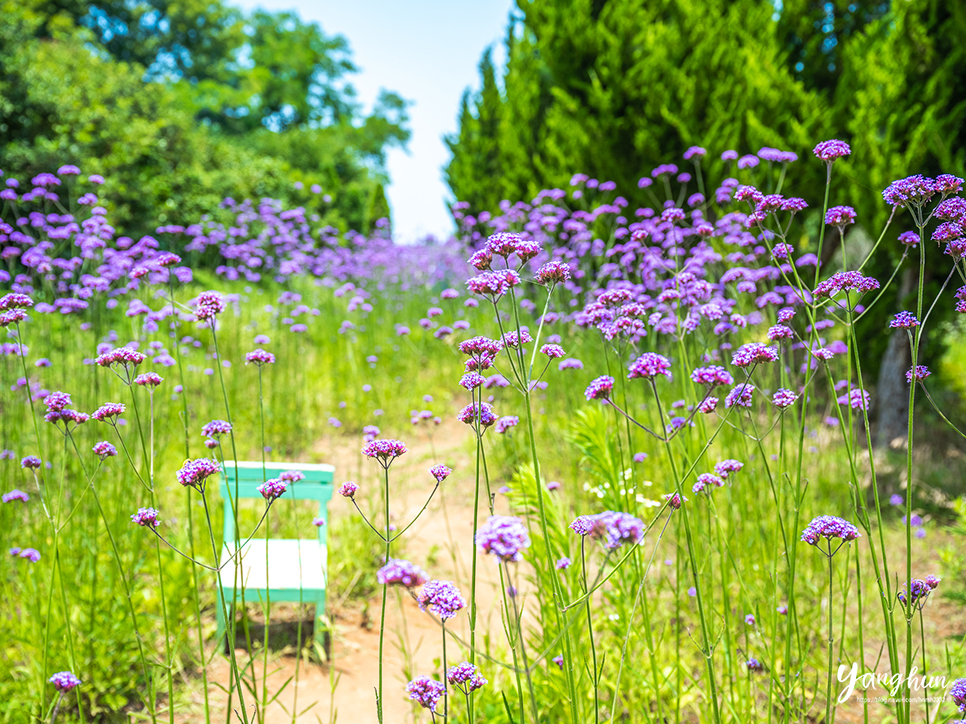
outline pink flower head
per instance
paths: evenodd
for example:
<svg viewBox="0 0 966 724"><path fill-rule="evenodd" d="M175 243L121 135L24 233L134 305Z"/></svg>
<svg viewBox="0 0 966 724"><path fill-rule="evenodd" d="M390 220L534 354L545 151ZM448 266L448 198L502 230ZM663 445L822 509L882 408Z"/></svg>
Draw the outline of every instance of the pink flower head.
<svg viewBox="0 0 966 724"><path fill-rule="evenodd" d="M258 491L267 501L272 502L286 492L287 488L287 483L279 478L274 478L268 480L257 488Z"/></svg>
<svg viewBox="0 0 966 724"><path fill-rule="evenodd" d="M226 307L224 298L219 292L213 291L207 291L200 293L196 300L196 316L199 321L211 320L224 311Z"/></svg>
<svg viewBox="0 0 966 724"><path fill-rule="evenodd" d="M784 410L794 404L799 397L789 389L781 388L775 392L772 399L773 404L780 409Z"/></svg>
<svg viewBox="0 0 966 724"><path fill-rule="evenodd" d="M744 383L734 387L728 394L725 401L726 407L731 408L735 406L749 408L751 407L754 386L749 383Z"/></svg>
<svg viewBox="0 0 966 724"><path fill-rule="evenodd" d="M265 350L259 348L245 354L246 364L255 364L259 366L266 364L273 364L275 361L275 355Z"/></svg>
<svg viewBox="0 0 966 724"><path fill-rule="evenodd" d="M820 283L816 288L814 294L816 298L833 296L840 291L864 293L880 288L879 282L873 278L867 277L856 271L847 271L837 273Z"/></svg>
<svg viewBox="0 0 966 724"><path fill-rule="evenodd" d="M911 383L914 376L916 381L921 381L931 375L931 371L924 365L918 365L914 368L910 368L905 374L908 383Z"/></svg>
<svg viewBox="0 0 966 724"><path fill-rule="evenodd" d="M585 391L585 396L588 401L593 400L608 400L613 389L615 380L610 376L605 375L597 378L589 385Z"/></svg>
<svg viewBox="0 0 966 724"><path fill-rule="evenodd" d="M560 345L552 344L545 344L540 348L540 352L551 359L555 359L564 357L566 353Z"/></svg>
<svg viewBox="0 0 966 724"><path fill-rule="evenodd" d="M14 309L24 309L32 307L34 303L30 297L21 293L9 293L0 298L0 311L8 311Z"/></svg>
<svg viewBox="0 0 966 724"><path fill-rule="evenodd" d="M691 374L691 379L697 384L705 385L712 388L716 386L733 384L734 380L732 374L719 365L708 365L710 366L696 368Z"/></svg>
<svg viewBox="0 0 966 724"><path fill-rule="evenodd" d="M95 454L99 456L102 461L109 457L114 457L118 454L115 446L107 441L103 441L95 444L92 449Z"/></svg>
<svg viewBox="0 0 966 724"><path fill-rule="evenodd" d="M538 284L547 285L554 285L558 283L566 282L571 276L571 270L567 263L560 261L551 261L540 267L535 276L535 280Z"/></svg>
<svg viewBox="0 0 966 724"><path fill-rule="evenodd" d="M493 411L492 406L484 402L482 403L473 403L464 407L457 415L457 419L465 424L472 425L478 423L481 427L486 428L492 425L497 421L497 417Z"/></svg>
<svg viewBox="0 0 966 724"><path fill-rule="evenodd" d="M776 361L778 360L778 354L777 349L761 343L748 343L740 347L733 356L732 360L732 364L741 368L746 368L754 364L758 364Z"/></svg>
<svg viewBox="0 0 966 724"><path fill-rule="evenodd" d="M845 157L851 155L851 150L848 144L839 140L834 139L821 142L813 149L813 153L820 159L829 163L833 162L839 158Z"/></svg>
<svg viewBox="0 0 966 724"><path fill-rule="evenodd" d="M653 379L658 376L663 376L670 380L672 379L672 373L670 372L671 362L665 357L655 353L645 352L628 366L630 371L628 375L628 379L636 379L640 378L649 379Z"/></svg>
<svg viewBox="0 0 966 724"><path fill-rule="evenodd" d="M856 218L855 210L849 206L836 206L829 209L826 214L825 223L832 226L845 226L854 223Z"/></svg>
<svg viewBox="0 0 966 724"><path fill-rule="evenodd" d="M134 379L134 383L140 386L147 387L152 390L163 382L163 378L156 372L147 372L139 375Z"/></svg>
<svg viewBox="0 0 966 724"><path fill-rule="evenodd" d="M117 418L125 412L126 408L123 403L105 403L90 415L96 420L102 422L106 422L110 424L114 424Z"/></svg>
<svg viewBox="0 0 966 724"><path fill-rule="evenodd" d="M352 498L358 490L358 485L351 481L343 482L338 491L343 497Z"/></svg>
<svg viewBox="0 0 966 724"><path fill-rule="evenodd" d="M447 466L442 464L439 464L432 467L429 471L432 476L436 479L438 483L442 483L452 472L452 469Z"/></svg>
<svg viewBox="0 0 966 724"><path fill-rule="evenodd" d="M182 467L176 474L178 481L181 485L194 487L200 490L203 488L207 478L219 472L219 463L213 459L203 458L192 460L186 460Z"/></svg>
<svg viewBox="0 0 966 724"><path fill-rule="evenodd" d="M837 516L822 515L813 519L803 532L801 540L811 545L817 545L823 536L828 542L833 539L839 539L845 542L851 542L862 536L856 526Z"/></svg>
<svg viewBox="0 0 966 724"><path fill-rule="evenodd" d="M394 459L408 452L405 444L398 440L390 439L378 439L369 442L364 445L362 451L362 455L376 460L387 469Z"/></svg>
<svg viewBox="0 0 966 724"><path fill-rule="evenodd" d="M146 355L128 347L120 347L98 356L95 360L96 364L103 367L111 367L117 365L127 368L129 366L135 367L141 364L146 359Z"/></svg>

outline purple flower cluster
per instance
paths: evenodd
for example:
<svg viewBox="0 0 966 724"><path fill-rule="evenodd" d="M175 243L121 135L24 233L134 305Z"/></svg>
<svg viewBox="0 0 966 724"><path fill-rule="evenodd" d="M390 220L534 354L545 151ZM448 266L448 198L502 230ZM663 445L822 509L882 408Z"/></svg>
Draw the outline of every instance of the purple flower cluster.
<svg viewBox="0 0 966 724"><path fill-rule="evenodd" d="M264 499L270 502L274 501L286 492L287 488L287 483L279 478L272 478L257 487L258 492L262 495Z"/></svg>
<svg viewBox="0 0 966 724"><path fill-rule="evenodd" d="M445 685L427 676L419 676L409 682L406 686L406 690L411 700L417 702L420 706L429 710L435 713L437 705L442 697L445 696Z"/></svg>
<svg viewBox="0 0 966 724"><path fill-rule="evenodd" d="M839 517L827 515L822 515L813 519L803 532L801 540L811 545L817 545L822 537L828 540L839 539L845 542L852 542L861 536L855 525Z"/></svg>
<svg viewBox="0 0 966 724"><path fill-rule="evenodd" d="M53 684L56 690L62 692L68 692L81 685L81 680L69 671L64 671L53 674L47 681Z"/></svg>
<svg viewBox="0 0 966 724"><path fill-rule="evenodd" d="M585 396L588 401L593 400L608 400L613 389L615 380L612 376L605 375L594 379L585 391Z"/></svg>
<svg viewBox="0 0 966 724"><path fill-rule="evenodd" d="M438 464L429 469L430 474L436 479L437 483L442 483L452 473L452 469L447 466L442 464Z"/></svg>
<svg viewBox="0 0 966 724"><path fill-rule="evenodd" d="M258 348L245 354L246 364L254 364L258 366L275 363L276 360L275 355L261 348Z"/></svg>
<svg viewBox="0 0 966 724"><path fill-rule="evenodd" d="M427 583L429 576L421 568L406 560L400 559L389 559L383 567L377 571L377 583L384 585L400 585L407 588L413 588Z"/></svg>
<svg viewBox="0 0 966 724"><path fill-rule="evenodd" d="M456 416L459 421L469 425L477 424L483 428L487 428L492 425L497 421L497 417L493 411L492 406L487 403L483 402L481 403L473 403L464 407Z"/></svg>
<svg viewBox="0 0 966 724"><path fill-rule="evenodd" d="M732 360L732 364L741 368L745 368L755 364L765 363L775 361L779 358L777 349L761 343L748 343L740 347L733 356Z"/></svg>
<svg viewBox="0 0 966 724"><path fill-rule="evenodd" d="M602 541L608 550L614 550L626 543L637 544L643 540L645 526L638 518L626 513L615 511L606 511L592 515L580 516L571 523L570 528L579 536L589 536L594 539Z"/></svg>
<svg viewBox="0 0 966 724"><path fill-rule="evenodd" d="M659 354L649 352L645 352L636 359L629 367L628 379L635 379L641 378L648 379L653 379L658 376L663 376L670 380L672 379L671 367L671 363L669 359Z"/></svg>
<svg viewBox="0 0 966 724"><path fill-rule="evenodd" d="M176 476L178 481L181 485L194 487L200 490L203 489L205 483L208 477L216 474L220 471L220 467L217 461L209 458L201 458L193 460L186 460L182 467L177 471Z"/></svg>
<svg viewBox="0 0 966 724"><path fill-rule="evenodd" d="M8 503L14 501L28 502L30 498L28 494L18 489L14 489L4 494L0 499L4 503Z"/></svg>
<svg viewBox="0 0 966 724"><path fill-rule="evenodd" d="M157 509L151 508L140 508L131 516L131 520L138 525L155 529L159 526L160 522L158 517L160 513Z"/></svg>
<svg viewBox="0 0 966 724"><path fill-rule="evenodd" d="M530 546L531 542L526 526L521 519L514 517L492 515L476 532L475 541L477 546L485 553L494 555L501 562L517 562L522 560L522 551Z"/></svg>
<svg viewBox="0 0 966 724"><path fill-rule="evenodd" d="M840 291L864 293L878 289L880 285L878 281L870 277L867 277L856 271L837 272L828 279L819 283L815 290L814 294L817 298L834 296Z"/></svg>
<svg viewBox="0 0 966 724"><path fill-rule="evenodd" d="M394 459L406 453L407 449L405 444L398 440L392 439L376 439L365 444L362 449L362 454L367 457L375 459L384 467L388 468Z"/></svg>
<svg viewBox="0 0 966 724"><path fill-rule="evenodd" d="M821 142L814 147L813 152L819 159L830 163L840 158L845 157L851 154L850 146L846 143L839 140L834 139Z"/></svg>
<svg viewBox="0 0 966 724"><path fill-rule="evenodd" d="M446 674L447 681L452 685L460 689L464 694L468 694L480 688L488 683L487 681L481 674L476 666L468 662L463 662L450 668Z"/></svg>
<svg viewBox="0 0 966 724"><path fill-rule="evenodd" d="M457 612L466 606L466 602L455 585L450 581L431 580L424 584L417 598L421 610L428 610L439 617L444 621L455 616Z"/></svg>
<svg viewBox="0 0 966 724"><path fill-rule="evenodd" d="M108 441L102 441L95 444L92 449L95 454L99 456L102 461L110 457L115 457L118 453L116 447Z"/></svg>

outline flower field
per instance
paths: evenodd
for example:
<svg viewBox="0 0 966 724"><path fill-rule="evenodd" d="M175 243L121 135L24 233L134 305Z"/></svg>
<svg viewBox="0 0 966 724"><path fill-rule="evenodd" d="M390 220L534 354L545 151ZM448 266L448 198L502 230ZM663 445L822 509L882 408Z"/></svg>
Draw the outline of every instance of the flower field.
<svg viewBox="0 0 966 724"><path fill-rule="evenodd" d="M0 560L0 722L378 721L531 722L950 722L966 716L966 528L962 476L960 413L944 406L920 354L936 308L966 312L966 207L960 178L908 176L882 190L889 223L863 235L849 201L848 144L831 139L800 155L765 147L754 154L718 153L727 174L711 179L709 152L698 146L644 174L635 190L579 174L567 186L487 211L454 205L459 234L445 244L395 245L387 224L368 236L340 233L301 208L271 200L227 200L204 216L134 240L115 227L97 195L110 180L70 166L26 180L5 168L0 210L3 352ZM320 525L328 532L327 610L249 599L233 613L219 595L222 546L264 537L309 538ZM881 333L904 329L910 342L908 435L888 450L875 449L870 414L878 402L857 329L911 268L914 285ZM219 476L242 461L263 462L256 502L234 501L236 541L224 540ZM268 474L266 463L334 464L334 493L326 520L305 500L292 500L302 473ZM828 178L824 200L792 197L798 167L821 164ZM866 263L888 245L902 250L891 278L870 277ZM926 288L926 258L943 260L946 282ZM228 618L228 647L215 634L217 615ZM841 248L818 268L833 235Z"/></svg>

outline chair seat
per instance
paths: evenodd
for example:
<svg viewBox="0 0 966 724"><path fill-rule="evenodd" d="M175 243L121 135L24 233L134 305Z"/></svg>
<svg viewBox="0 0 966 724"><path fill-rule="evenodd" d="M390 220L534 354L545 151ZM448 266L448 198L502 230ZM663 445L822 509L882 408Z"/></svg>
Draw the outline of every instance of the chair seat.
<svg viewBox="0 0 966 724"><path fill-rule="evenodd" d="M253 591L324 591L326 587L327 548L316 539L303 540L285 539L253 539L244 545L240 555L241 575L240 588L243 580L245 589ZM222 551L221 562L224 567L219 574L224 588L230 590L235 587L235 570L237 562L228 562L234 549L234 543L226 543ZM268 561L268 569L266 572L266 557Z"/></svg>

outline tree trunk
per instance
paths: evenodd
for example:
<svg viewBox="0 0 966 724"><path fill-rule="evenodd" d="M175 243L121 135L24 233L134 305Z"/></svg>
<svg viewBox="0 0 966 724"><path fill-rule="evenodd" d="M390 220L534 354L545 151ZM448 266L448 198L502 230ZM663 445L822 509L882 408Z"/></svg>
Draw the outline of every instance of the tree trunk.
<svg viewBox="0 0 966 724"><path fill-rule="evenodd" d="M905 378L905 372L911 368L911 352L906 329L893 332L881 364L876 392L876 405L878 409L878 419L875 438L875 447L879 450L901 447L908 433L908 404L909 390ZM904 299L908 297L915 285L916 278L913 270L907 269L903 274L898 299Z"/></svg>

